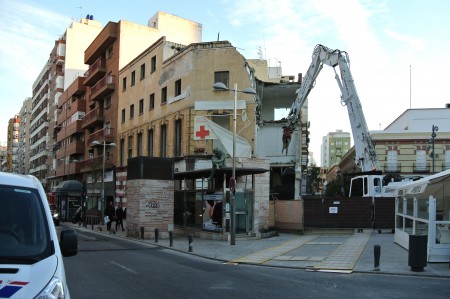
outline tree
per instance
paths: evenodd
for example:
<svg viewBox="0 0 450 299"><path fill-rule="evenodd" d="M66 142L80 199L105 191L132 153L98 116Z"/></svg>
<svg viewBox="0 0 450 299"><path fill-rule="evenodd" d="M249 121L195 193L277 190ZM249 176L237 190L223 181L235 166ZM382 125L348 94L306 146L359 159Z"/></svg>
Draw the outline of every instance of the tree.
<svg viewBox="0 0 450 299"><path fill-rule="evenodd" d="M312 166L308 168L307 178L306 187L307 194L315 194L319 192L320 190L321 183L320 172L320 168L314 165L312 165Z"/></svg>

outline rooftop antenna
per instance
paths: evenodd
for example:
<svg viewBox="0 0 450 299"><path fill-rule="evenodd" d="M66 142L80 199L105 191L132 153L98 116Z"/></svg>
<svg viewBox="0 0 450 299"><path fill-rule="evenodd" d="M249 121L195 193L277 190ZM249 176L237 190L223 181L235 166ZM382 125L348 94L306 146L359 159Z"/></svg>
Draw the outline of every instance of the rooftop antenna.
<svg viewBox="0 0 450 299"><path fill-rule="evenodd" d="M411 71L412 73L411 68L411 64L410 67L410 110L411 108Z"/></svg>
<svg viewBox="0 0 450 299"><path fill-rule="evenodd" d="M82 6L78 6L80 7L76 7L74 8L79 8L80 10L80 22L82 18Z"/></svg>

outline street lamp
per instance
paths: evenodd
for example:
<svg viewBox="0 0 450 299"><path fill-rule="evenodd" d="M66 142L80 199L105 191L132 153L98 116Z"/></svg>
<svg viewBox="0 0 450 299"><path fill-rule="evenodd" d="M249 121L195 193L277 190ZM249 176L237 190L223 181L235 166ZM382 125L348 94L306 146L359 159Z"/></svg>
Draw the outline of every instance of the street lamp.
<svg viewBox="0 0 450 299"><path fill-rule="evenodd" d="M217 91L234 91L233 126L233 142L232 153L233 157L232 162L232 176L230 179L230 186L232 185L235 189L231 192L230 205L230 245L235 245L235 201L236 183L235 164L236 142L236 115L237 97L237 93L240 92L242 93L256 95L256 91L252 88L246 88L243 90L237 90L237 83L234 84L234 89L229 89L223 82L218 82L213 85L213 89Z"/></svg>
<svg viewBox="0 0 450 299"><path fill-rule="evenodd" d="M435 172L435 156L436 158L435 151L435 141L436 133L439 129L438 126L432 125L432 130L431 139L427 142L431 144L432 145L427 148L431 148L431 152L430 156L432 159L432 171L433 175Z"/></svg>
<svg viewBox="0 0 450 299"><path fill-rule="evenodd" d="M103 145L103 150L102 169L102 210L101 208L102 216L102 220L103 218L103 213L105 206L106 208L105 195L105 172L106 152L106 146L116 146L116 144L115 143L111 143L107 144L106 141L101 142L97 141L93 141L92 144L97 145Z"/></svg>

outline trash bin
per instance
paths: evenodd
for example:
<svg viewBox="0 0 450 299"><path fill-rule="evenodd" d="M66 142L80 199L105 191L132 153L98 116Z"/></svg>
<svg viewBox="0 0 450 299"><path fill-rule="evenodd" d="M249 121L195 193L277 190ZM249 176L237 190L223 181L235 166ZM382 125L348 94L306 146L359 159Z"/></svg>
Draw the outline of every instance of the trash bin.
<svg viewBox="0 0 450 299"><path fill-rule="evenodd" d="M410 266L412 271L423 271L427 264L427 245L428 235L409 235L409 243L408 262L408 266Z"/></svg>

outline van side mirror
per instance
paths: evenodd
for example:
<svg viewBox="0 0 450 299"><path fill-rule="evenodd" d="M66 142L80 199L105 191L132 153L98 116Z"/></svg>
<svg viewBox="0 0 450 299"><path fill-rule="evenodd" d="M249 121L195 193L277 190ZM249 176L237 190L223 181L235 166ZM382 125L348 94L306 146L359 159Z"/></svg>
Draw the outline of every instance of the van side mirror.
<svg viewBox="0 0 450 299"><path fill-rule="evenodd" d="M78 240L76 231L73 229L63 229L60 234L60 244L61 252L64 257L68 257L76 255L78 251Z"/></svg>

